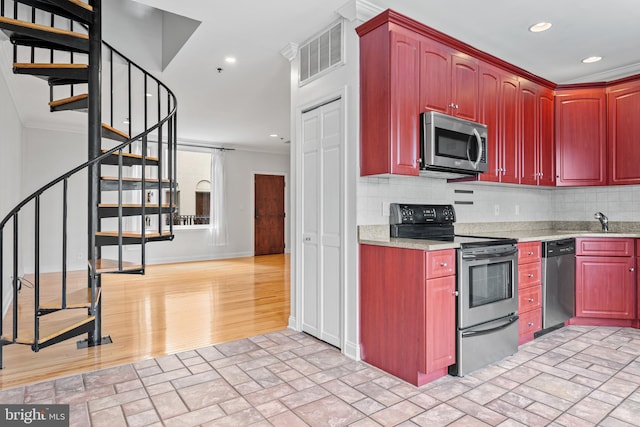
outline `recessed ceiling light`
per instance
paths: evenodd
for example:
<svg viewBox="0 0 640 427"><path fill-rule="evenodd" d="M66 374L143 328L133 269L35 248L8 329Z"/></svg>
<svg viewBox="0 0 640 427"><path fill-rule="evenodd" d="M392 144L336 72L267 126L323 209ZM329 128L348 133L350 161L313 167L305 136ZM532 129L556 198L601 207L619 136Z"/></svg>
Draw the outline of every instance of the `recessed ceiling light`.
<svg viewBox="0 0 640 427"><path fill-rule="evenodd" d="M225 57L225 62L229 63L231 64L236 63L236 58L234 57L229 56Z"/></svg>
<svg viewBox="0 0 640 427"><path fill-rule="evenodd" d="M594 63L599 61L602 60L602 57L598 56L592 56L582 59L582 62L585 63Z"/></svg>
<svg viewBox="0 0 640 427"><path fill-rule="evenodd" d="M151 97L154 95L151 93L146 93L146 97Z"/></svg>
<svg viewBox="0 0 640 427"><path fill-rule="evenodd" d="M542 32L547 30L551 28L552 24L548 22L540 22L529 27L529 31L537 33L538 32Z"/></svg>
<svg viewBox="0 0 640 427"><path fill-rule="evenodd" d="M126 125L130 124L130 122L129 118L125 118L123 121L123 124L127 124Z"/></svg>
<svg viewBox="0 0 640 427"><path fill-rule="evenodd" d="M273 138L275 138L279 137L279 135L274 133L275 134L270 134L269 136Z"/></svg>

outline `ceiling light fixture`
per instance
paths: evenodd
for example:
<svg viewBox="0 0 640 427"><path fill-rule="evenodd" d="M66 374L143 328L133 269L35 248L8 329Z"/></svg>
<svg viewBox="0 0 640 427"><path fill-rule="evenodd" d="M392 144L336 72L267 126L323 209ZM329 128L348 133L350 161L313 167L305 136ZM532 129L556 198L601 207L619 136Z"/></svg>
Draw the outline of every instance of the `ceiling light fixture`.
<svg viewBox="0 0 640 427"><path fill-rule="evenodd" d="M151 97L154 95L151 93L146 93L146 97Z"/></svg>
<svg viewBox="0 0 640 427"><path fill-rule="evenodd" d="M231 56L227 56L226 58L225 56L225 62L229 63L231 64L236 63L236 58Z"/></svg>
<svg viewBox="0 0 640 427"><path fill-rule="evenodd" d="M123 124L128 125L130 124L130 122L129 118L125 118L123 121Z"/></svg>
<svg viewBox="0 0 640 427"><path fill-rule="evenodd" d="M598 56L592 56L582 59L582 62L585 63L594 63L599 61L602 60L602 57Z"/></svg>
<svg viewBox="0 0 640 427"><path fill-rule="evenodd" d="M532 32L536 33L545 31L551 28L552 24L548 22L540 22L538 23L533 25L529 27L529 31Z"/></svg>
<svg viewBox="0 0 640 427"><path fill-rule="evenodd" d="M275 134L270 134L269 136L273 138L275 138L279 137L279 135L274 133Z"/></svg>

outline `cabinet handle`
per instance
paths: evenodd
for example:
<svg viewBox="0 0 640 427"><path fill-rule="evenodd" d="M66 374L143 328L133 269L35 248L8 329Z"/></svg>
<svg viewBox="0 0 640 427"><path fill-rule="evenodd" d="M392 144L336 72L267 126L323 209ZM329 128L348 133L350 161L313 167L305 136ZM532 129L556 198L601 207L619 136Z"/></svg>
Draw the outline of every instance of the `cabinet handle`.
<svg viewBox="0 0 640 427"><path fill-rule="evenodd" d="M531 252L531 251L526 254L529 256L533 256L534 254L534 252Z"/></svg>
<svg viewBox="0 0 640 427"><path fill-rule="evenodd" d="M447 267L449 265L445 262L443 262L439 264L441 265L439 266L443 267Z"/></svg>
<svg viewBox="0 0 640 427"><path fill-rule="evenodd" d="M531 327L535 326L534 325L534 322L528 322L528 326Z"/></svg>
<svg viewBox="0 0 640 427"><path fill-rule="evenodd" d="M530 278L533 278L535 275L530 273L529 275L528 273L528 277Z"/></svg>
<svg viewBox="0 0 640 427"><path fill-rule="evenodd" d="M458 295L459 297L459 292L457 291L453 291L452 294L453 295L457 297Z"/></svg>
<svg viewBox="0 0 640 427"><path fill-rule="evenodd" d="M633 268L632 266L629 270L631 271L629 272L634 272L635 270L634 266Z"/></svg>
<svg viewBox="0 0 640 427"><path fill-rule="evenodd" d="M447 106L450 108L455 108L455 104L453 103L451 103Z"/></svg>
<svg viewBox="0 0 640 427"><path fill-rule="evenodd" d="M528 302L532 302L531 303L535 302L535 299L533 298L528 298Z"/></svg>

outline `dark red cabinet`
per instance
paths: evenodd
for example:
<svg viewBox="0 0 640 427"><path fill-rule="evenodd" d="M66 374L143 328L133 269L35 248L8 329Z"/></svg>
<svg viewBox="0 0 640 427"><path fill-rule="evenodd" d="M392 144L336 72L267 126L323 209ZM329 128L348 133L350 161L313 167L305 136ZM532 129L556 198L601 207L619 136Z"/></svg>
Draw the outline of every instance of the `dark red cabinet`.
<svg viewBox="0 0 640 427"><path fill-rule="evenodd" d="M551 186L555 184L554 163L554 98L552 90L528 81L520 79L520 98L519 102L520 108L519 114L520 118L520 150L521 155L520 172L520 184Z"/></svg>
<svg viewBox="0 0 640 427"><path fill-rule="evenodd" d="M478 177L482 181L513 183L518 183L519 158L518 133L518 114L517 116L519 84L517 77L488 64L481 63L479 71L479 121L488 126L488 171Z"/></svg>
<svg viewBox="0 0 640 427"><path fill-rule="evenodd" d="M419 175L419 121L420 41L417 35L411 31L391 23L386 23L363 35L360 40L360 129L361 133L360 168L361 176L382 174Z"/></svg>
<svg viewBox="0 0 640 427"><path fill-rule="evenodd" d="M422 111L436 111L473 121L477 121L478 115L478 61L470 56L460 53L449 47L432 39L422 38L421 44L420 87L420 102Z"/></svg>
<svg viewBox="0 0 640 427"><path fill-rule="evenodd" d="M455 363L455 250L449 250L428 252L417 250L368 245L360 245L360 335L361 359L415 385L420 385L447 374L447 367Z"/></svg>
<svg viewBox="0 0 640 427"><path fill-rule="evenodd" d="M607 165L607 134L606 130L607 122L606 98L604 88L593 89L570 89L558 91L555 98L556 138L556 186L576 186L605 185L607 181L606 169Z"/></svg>
<svg viewBox="0 0 640 427"><path fill-rule="evenodd" d="M636 318L636 279L635 268L634 239L618 238L577 238L576 246L576 317L581 318L617 319L632 320Z"/></svg>
<svg viewBox="0 0 640 427"><path fill-rule="evenodd" d="M640 81L630 82L608 87L608 144L609 151L608 164L608 176L610 185L619 184L640 184L640 127Z"/></svg>

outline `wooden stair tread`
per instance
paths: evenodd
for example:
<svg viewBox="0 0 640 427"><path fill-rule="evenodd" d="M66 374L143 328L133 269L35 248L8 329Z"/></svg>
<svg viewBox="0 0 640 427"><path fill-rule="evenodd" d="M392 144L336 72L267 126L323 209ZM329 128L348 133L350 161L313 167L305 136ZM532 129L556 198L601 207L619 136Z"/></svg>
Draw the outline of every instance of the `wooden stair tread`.
<svg viewBox="0 0 640 427"><path fill-rule="evenodd" d="M110 237L118 237L118 231L100 231L96 233L97 236ZM143 233L139 232L123 232L122 234L123 238L141 238ZM155 232L145 232L145 238L150 238L161 237L161 233ZM163 231L162 236L169 236L172 234L168 231Z"/></svg>
<svg viewBox="0 0 640 427"><path fill-rule="evenodd" d="M142 265L130 262L122 261L122 270L118 268L118 260L102 259L97 259L96 262L96 273L109 273L121 271L139 270L143 269Z"/></svg>
<svg viewBox="0 0 640 427"><path fill-rule="evenodd" d="M105 123L102 123L102 128L103 128L124 138L128 140L130 137L128 134L113 127Z"/></svg>
<svg viewBox="0 0 640 427"><path fill-rule="evenodd" d="M63 105L68 104L85 99L88 99L88 94L79 94L81 95L77 95L57 100L49 102L49 106L54 108Z"/></svg>
<svg viewBox="0 0 640 427"><path fill-rule="evenodd" d="M123 177L122 180L126 182L141 182L143 178L139 177ZM105 181L118 181L118 177L106 176L104 176L100 178ZM145 178L146 183L147 182L152 182L157 183L159 179L155 178ZM164 183L169 183L169 179L162 179L161 181Z"/></svg>
<svg viewBox="0 0 640 427"><path fill-rule="evenodd" d="M0 16L0 23L4 23L47 32L55 34L64 35L88 40L89 36L86 34L79 33L67 30L51 27L44 25L18 20L2 16Z"/></svg>
<svg viewBox="0 0 640 427"><path fill-rule="evenodd" d="M89 323L95 319L95 316L87 316L87 314L77 310L67 310L58 313L70 313L75 316L66 316L57 318L53 318L51 314L44 318L40 318L40 337L37 344L43 344L50 340L55 338L78 327ZM35 344L34 334L32 329L19 331L19 336L16 342L20 344L24 344L31 345Z"/></svg>
<svg viewBox="0 0 640 427"><path fill-rule="evenodd" d="M14 63L12 67L18 68L22 68L27 69L31 68L36 69L34 68L55 69L88 69L88 64L54 63Z"/></svg>
<svg viewBox="0 0 640 427"><path fill-rule="evenodd" d="M79 0L69 0L69 2L81 7L82 7L89 11L93 11L93 7L90 5Z"/></svg>
<svg viewBox="0 0 640 427"><path fill-rule="evenodd" d="M66 308L72 309L79 308L87 308L91 306L91 288L87 287L70 292L67 295L67 303ZM54 301L49 301L40 305L40 309L51 310L62 309L62 303L61 298ZM101 288L98 288L96 302L97 303L100 298L101 292Z"/></svg>
<svg viewBox="0 0 640 427"><path fill-rule="evenodd" d="M125 157L138 159L142 159L142 155L139 154L124 152L124 150L122 154L124 158ZM146 159L149 161L159 161L159 159L154 157L147 156ZM103 154L110 150L102 150ZM116 152L112 155L118 156L118 152Z"/></svg>

